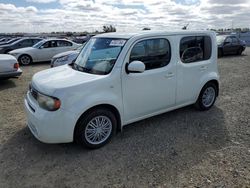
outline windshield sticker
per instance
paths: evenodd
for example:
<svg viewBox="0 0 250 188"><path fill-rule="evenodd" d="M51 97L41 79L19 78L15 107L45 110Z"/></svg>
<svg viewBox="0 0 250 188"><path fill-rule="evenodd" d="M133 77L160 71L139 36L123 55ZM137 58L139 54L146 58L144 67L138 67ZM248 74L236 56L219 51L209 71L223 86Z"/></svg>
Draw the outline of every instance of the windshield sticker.
<svg viewBox="0 0 250 188"><path fill-rule="evenodd" d="M126 41L127 40L112 40L109 45L112 46L124 46L124 45Z"/></svg>

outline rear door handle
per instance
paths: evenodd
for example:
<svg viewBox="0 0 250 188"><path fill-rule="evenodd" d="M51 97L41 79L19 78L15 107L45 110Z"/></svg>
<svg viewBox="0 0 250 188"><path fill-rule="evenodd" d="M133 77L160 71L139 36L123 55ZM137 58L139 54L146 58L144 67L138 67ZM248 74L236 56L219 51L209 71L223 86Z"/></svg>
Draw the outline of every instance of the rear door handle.
<svg viewBox="0 0 250 188"><path fill-rule="evenodd" d="M201 66L200 69L202 71L206 70L208 67L206 66Z"/></svg>
<svg viewBox="0 0 250 188"><path fill-rule="evenodd" d="M174 73L170 72L169 73L168 72L166 76L165 74L165 78L170 78L174 77Z"/></svg>

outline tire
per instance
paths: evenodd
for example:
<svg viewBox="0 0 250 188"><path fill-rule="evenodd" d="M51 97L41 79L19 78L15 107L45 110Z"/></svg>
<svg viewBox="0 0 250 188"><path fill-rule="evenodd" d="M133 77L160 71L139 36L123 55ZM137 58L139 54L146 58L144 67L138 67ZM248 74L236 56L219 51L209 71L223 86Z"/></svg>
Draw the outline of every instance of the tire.
<svg viewBox="0 0 250 188"><path fill-rule="evenodd" d="M74 136L77 143L82 145L83 146L91 149L95 149L99 148L103 146L109 142L116 131L117 125L117 120L113 112L108 109L104 108L99 108L90 111L79 120L76 126L75 132ZM107 130L103 130L104 127Z"/></svg>
<svg viewBox="0 0 250 188"><path fill-rule="evenodd" d="M223 52L222 49L219 49L218 52L218 57L222 57L223 56Z"/></svg>
<svg viewBox="0 0 250 188"><path fill-rule="evenodd" d="M195 107L199 110L203 111L208 110L213 106L216 100L218 93L218 89L216 85L214 83L210 82L203 87L195 104Z"/></svg>
<svg viewBox="0 0 250 188"><path fill-rule="evenodd" d="M237 52L237 55L241 55L243 51L242 47L241 49L240 47Z"/></svg>
<svg viewBox="0 0 250 188"><path fill-rule="evenodd" d="M18 59L19 63L22 65L28 65L32 63L32 59L29 55L23 54L25 55L21 55Z"/></svg>

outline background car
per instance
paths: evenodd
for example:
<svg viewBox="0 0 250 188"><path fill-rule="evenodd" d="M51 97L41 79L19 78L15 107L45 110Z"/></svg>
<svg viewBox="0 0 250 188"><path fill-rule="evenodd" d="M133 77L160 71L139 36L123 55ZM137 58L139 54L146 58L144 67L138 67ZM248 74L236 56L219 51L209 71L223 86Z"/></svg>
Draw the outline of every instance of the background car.
<svg viewBox="0 0 250 188"><path fill-rule="evenodd" d="M13 56L5 54L0 54L0 79L6 79L14 77L18 77L22 74L22 70L19 67L19 65L17 61Z"/></svg>
<svg viewBox="0 0 250 188"><path fill-rule="evenodd" d="M22 38L20 37L16 37L18 38L13 38L9 40L4 42L0 42L0 46L13 43L14 42Z"/></svg>
<svg viewBox="0 0 250 188"><path fill-rule="evenodd" d="M58 54L54 56L51 60L51 67L55 67L63 65L72 63L77 57L84 45L79 47L78 46L77 50L69 51L61 53Z"/></svg>
<svg viewBox="0 0 250 188"><path fill-rule="evenodd" d="M2 45L0 47L0 54L6 54L11 51L17 49L21 48L28 47L32 46L42 40L41 38L24 38L20 39L10 44Z"/></svg>
<svg viewBox="0 0 250 188"><path fill-rule="evenodd" d="M36 44L32 47L19 49L18 50L14 50L8 53L16 57L20 64L25 65L31 64L33 62L40 62L51 61L52 57L57 54L68 51L72 50L76 50L80 45L71 41L63 39L45 39L47 40L43 40Z"/></svg>
<svg viewBox="0 0 250 188"><path fill-rule="evenodd" d="M243 51L244 51L246 47L246 43L238 38L238 37L231 35L218 35L217 38L218 52L218 56L220 57L226 54L234 54L241 55Z"/></svg>

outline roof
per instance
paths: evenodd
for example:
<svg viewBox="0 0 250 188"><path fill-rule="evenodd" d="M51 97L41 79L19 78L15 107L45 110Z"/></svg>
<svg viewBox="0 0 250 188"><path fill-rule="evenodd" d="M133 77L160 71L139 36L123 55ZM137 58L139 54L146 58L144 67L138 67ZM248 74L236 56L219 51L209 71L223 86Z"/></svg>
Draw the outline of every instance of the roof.
<svg viewBox="0 0 250 188"><path fill-rule="evenodd" d="M205 31L207 30L202 31L196 30L179 30L175 31L143 31L135 33L122 33L114 32L106 33L94 36L96 37L100 37L115 38L119 38L128 39L137 36L150 36L154 35L154 36L171 35L178 35L195 34L214 33L216 32L210 31Z"/></svg>

